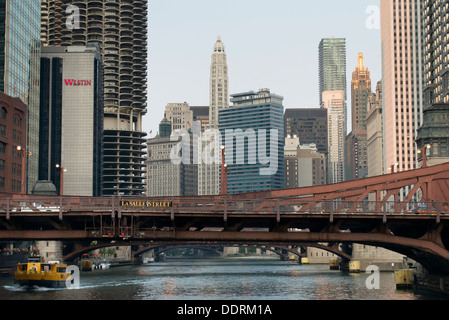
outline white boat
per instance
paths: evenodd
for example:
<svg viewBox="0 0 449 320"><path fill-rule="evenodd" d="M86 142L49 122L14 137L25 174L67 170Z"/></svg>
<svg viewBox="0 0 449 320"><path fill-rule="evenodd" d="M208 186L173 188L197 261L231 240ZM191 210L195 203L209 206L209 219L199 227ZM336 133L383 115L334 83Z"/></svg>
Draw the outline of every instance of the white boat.
<svg viewBox="0 0 449 320"><path fill-rule="evenodd" d="M107 260L101 260L98 264L98 269L102 270L110 268L111 265L109 261Z"/></svg>
<svg viewBox="0 0 449 320"><path fill-rule="evenodd" d="M145 264L151 263L155 261L154 258L155 257L145 257L142 259L142 263Z"/></svg>

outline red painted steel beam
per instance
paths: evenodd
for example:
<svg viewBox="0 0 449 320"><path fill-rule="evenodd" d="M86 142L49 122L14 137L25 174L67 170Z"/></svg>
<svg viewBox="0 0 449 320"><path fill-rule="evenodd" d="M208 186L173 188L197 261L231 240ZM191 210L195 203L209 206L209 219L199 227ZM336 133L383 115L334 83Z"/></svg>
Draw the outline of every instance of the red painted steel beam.
<svg viewBox="0 0 449 320"><path fill-rule="evenodd" d="M310 196L314 198L324 194L324 199L332 199L339 198L343 196L362 194L360 190L365 190L369 188L373 190L389 190L409 185L419 177L421 178L428 177L447 181L449 178L449 163L446 163L438 165L414 170L405 171L397 173L343 182L342 183L320 186L315 186L282 190L277 190L261 192L232 195L232 200L257 199L268 199L306 196ZM449 194L449 188L444 184L440 187L445 189ZM437 201L438 199L432 198L431 200ZM438 193L434 192L435 196Z"/></svg>
<svg viewBox="0 0 449 320"><path fill-rule="evenodd" d="M12 231L14 230L5 230L0 232L0 239L13 240L33 239L34 240L67 240L86 239L90 238L88 232L81 230L50 230L46 231L30 230Z"/></svg>

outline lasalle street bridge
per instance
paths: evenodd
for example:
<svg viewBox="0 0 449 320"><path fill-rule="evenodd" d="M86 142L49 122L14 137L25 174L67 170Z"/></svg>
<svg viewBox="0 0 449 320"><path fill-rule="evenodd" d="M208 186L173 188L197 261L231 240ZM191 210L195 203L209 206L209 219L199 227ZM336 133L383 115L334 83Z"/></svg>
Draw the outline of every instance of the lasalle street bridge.
<svg viewBox="0 0 449 320"><path fill-rule="evenodd" d="M403 254L420 263L431 273L449 275L449 162L431 167L329 185L233 195L157 198L80 197L0 195L0 240L52 240L69 241L77 245L65 258L69 262L85 252L107 246L140 246L139 252L155 247L181 244L193 246L203 245L218 246L237 244L270 248L296 248L300 246L316 246L330 251L348 260L351 256L340 249L347 244L357 243L381 247Z"/></svg>

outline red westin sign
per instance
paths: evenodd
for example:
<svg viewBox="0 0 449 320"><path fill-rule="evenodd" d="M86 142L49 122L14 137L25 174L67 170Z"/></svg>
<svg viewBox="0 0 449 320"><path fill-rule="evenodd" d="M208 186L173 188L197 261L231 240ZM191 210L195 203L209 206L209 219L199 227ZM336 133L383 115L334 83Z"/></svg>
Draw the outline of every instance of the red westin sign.
<svg viewBox="0 0 449 320"><path fill-rule="evenodd" d="M92 85L92 81L90 80L80 80L68 79L64 79L66 85L75 86L90 86Z"/></svg>

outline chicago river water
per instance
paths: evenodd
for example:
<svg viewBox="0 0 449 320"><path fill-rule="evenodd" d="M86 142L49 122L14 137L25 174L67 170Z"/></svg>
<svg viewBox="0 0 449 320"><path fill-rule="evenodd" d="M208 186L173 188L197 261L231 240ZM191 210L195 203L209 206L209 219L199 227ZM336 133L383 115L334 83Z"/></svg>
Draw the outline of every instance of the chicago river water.
<svg viewBox="0 0 449 320"><path fill-rule="evenodd" d="M355 274L337 270L330 270L328 265L301 265L295 262L261 259L229 259L179 260L175 259L143 265L124 266L89 272L81 272L79 288L73 289L56 289L40 288L24 289L15 284L13 278L0 278L0 300L7 300L240 300L350 300L434 300L447 299L447 296L424 292L396 290L393 272L380 272L379 289L369 289L366 284L369 274L363 272Z"/></svg>

